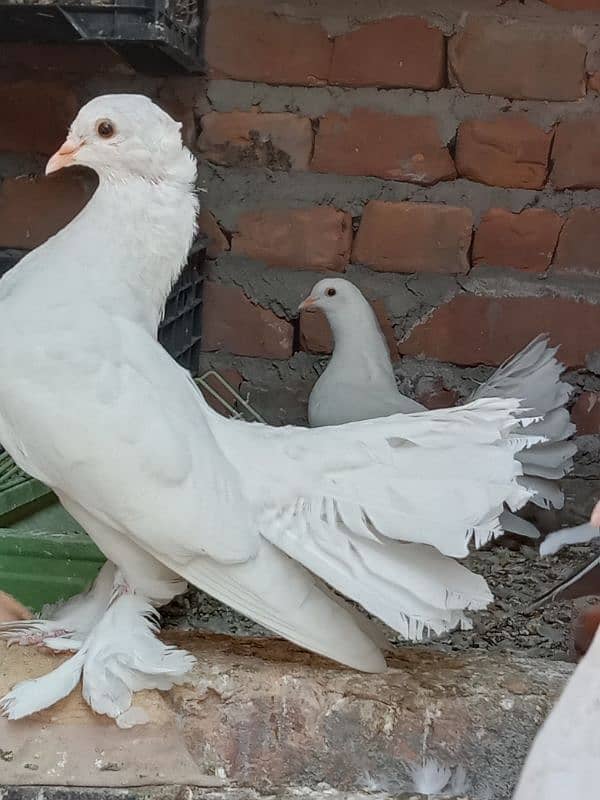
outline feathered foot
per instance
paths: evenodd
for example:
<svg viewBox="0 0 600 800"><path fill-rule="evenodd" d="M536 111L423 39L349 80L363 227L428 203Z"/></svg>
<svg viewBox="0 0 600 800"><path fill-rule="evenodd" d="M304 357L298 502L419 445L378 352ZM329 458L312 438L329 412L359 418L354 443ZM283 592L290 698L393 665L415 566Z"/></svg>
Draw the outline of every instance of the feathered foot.
<svg viewBox="0 0 600 800"><path fill-rule="evenodd" d="M5 639L9 645L34 646L42 646L58 652L78 650L90 632L101 618L110 602L114 592L122 589L123 581L118 579L116 567L110 562L106 562L93 583L87 591L73 597L63 603L45 606L42 612L45 618L0 623L0 638Z"/></svg>
<svg viewBox="0 0 600 800"><path fill-rule="evenodd" d="M77 653L45 676L18 684L0 701L0 711L11 719L19 719L51 706L69 694L82 677L82 696L94 711L116 719L118 725L127 726L143 721L130 713L134 693L143 689L167 690L184 681L195 660L189 653L164 644L157 638L158 626L158 613L144 597L137 596L120 576L115 576L112 599L103 616L81 644ZM68 643L72 640L58 637L53 641Z"/></svg>

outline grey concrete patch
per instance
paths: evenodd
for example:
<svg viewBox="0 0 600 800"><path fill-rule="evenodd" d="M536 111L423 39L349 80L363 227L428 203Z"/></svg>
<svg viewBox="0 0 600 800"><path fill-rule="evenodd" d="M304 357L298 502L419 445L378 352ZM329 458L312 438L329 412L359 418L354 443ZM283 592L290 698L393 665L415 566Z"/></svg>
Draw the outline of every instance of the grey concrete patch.
<svg viewBox="0 0 600 800"><path fill-rule="evenodd" d="M290 112L316 119L330 112L348 115L356 108L365 108L390 114L412 116L431 115L437 118L441 137L445 144L454 139L459 123L465 120L492 118L502 113L523 114L532 122L547 130L560 120L571 116L598 113L600 109L600 94L589 93L574 106L572 102L559 102L524 100L520 101L494 96L468 94L456 88L428 92L411 89L391 89L369 88L272 86L266 84L228 80L212 80L207 87L207 99L212 110L222 112L258 107L262 112Z"/></svg>
<svg viewBox="0 0 600 800"><path fill-rule="evenodd" d="M226 168L201 162L198 185L203 189L204 203L214 214L226 230L233 231L238 217L242 212L278 208L305 208L317 205L330 205L360 217L368 200L427 202L469 207L473 212L476 225L487 210L497 206L516 213L529 208L548 208L564 214L577 207L600 207L600 189L555 192L550 188L538 191L492 187L462 179L449 182L442 182L430 187L422 187L408 183L382 180L377 178L303 172L273 172L266 170Z"/></svg>

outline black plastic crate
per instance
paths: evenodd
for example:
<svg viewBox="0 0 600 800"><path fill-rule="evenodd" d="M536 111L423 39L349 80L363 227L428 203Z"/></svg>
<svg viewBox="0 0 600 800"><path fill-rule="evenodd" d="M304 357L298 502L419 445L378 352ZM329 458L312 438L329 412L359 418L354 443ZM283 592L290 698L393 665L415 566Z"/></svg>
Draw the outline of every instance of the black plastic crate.
<svg viewBox="0 0 600 800"><path fill-rule="evenodd" d="M191 249L188 262L167 300L164 317L159 327L158 336L159 341L171 356L183 367L189 370L195 377L198 373L198 367L200 351L201 333L202 289L206 241L204 237L199 237ZM14 266L26 251L0 249L0 276Z"/></svg>
<svg viewBox="0 0 600 800"><path fill-rule="evenodd" d="M203 61L201 47L205 0L90 0L31 2L27 0L0 0L0 42L93 42L107 44L116 50L138 71L153 74L163 74L174 70L181 72L203 72Z"/></svg>
<svg viewBox="0 0 600 800"><path fill-rule="evenodd" d="M202 308L203 272L205 257L205 238L197 240L191 251L187 264L174 287L166 302L164 317L158 332L159 341L171 356L183 367L189 370L195 377L198 373L201 339L201 316Z"/></svg>

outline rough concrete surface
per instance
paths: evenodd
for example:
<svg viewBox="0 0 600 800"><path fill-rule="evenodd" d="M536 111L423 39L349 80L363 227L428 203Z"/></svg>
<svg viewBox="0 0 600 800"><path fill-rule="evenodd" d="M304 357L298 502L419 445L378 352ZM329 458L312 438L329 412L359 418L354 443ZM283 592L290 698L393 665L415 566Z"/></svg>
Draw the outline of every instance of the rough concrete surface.
<svg viewBox="0 0 600 800"><path fill-rule="evenodd" d="M442 653L418 647L398 651L390 657L388 673L378 676L349 671L279 640L240 639L172 633L166 638L191 651L198 658L189 683L165 694L145 693L138 701L153 718L148 725L123 732L89 712L78 693L48 711L18 723L3 722L0 731L2 754L0 781L5 784L129 786L139 760L148 757L145 741L155 738L152 757L160 758L162 745L163 770L148 777L139 775L134 785L170 783L202 785L223 780L268 794L293 785L317 790L325 784L343 791L398 793L415 791L414 769L430 758L448 769L464 771L463 786L470 785L471 798L508 799L532 738L570 673L571 665L504 654ZM50 657L34 649L2 649L2 690L24 675L40 674L48 670ZM96 747L96 762L73 763L72 753L84 752L89 760ZM167 761L175 756L187 759L187 771ZM118 742L120 754L104 752L110 747L116 751Z"/></svg>
<svg viewBox="0 0 600 800"><path fill-rule="evenodd" d="M250 789L236 788L214 790L200 789L189 786L166 786L149 789L113 789L61 787L32 787L6 786L0 788L0 800L392 800L391 795L380 792L342 792L326 787L312 790L305 787L290 787L274 792L260 793ZM404 792L393 795L393 800L433 800L437 797L447 800L470 800L469 796L439 795Z"/></svg>

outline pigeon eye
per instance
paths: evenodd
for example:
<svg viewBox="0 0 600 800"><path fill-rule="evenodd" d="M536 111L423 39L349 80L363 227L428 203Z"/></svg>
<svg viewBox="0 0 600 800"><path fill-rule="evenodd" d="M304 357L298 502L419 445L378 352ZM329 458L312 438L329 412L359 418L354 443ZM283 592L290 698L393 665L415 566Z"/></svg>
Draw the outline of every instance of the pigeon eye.
<svg viewBox="0 0 600 800"><path fill-rule="evenodd" d="M112 137L115 132L115 128L113 123L110 120L104 119L98 122L96 126L96 130L98 134L101 138L107 139Z"/></svg>
<svg viewBox="0 0 600 800"><path fill-rule="evenodd" d="M329 288L326 290L326 294L328 297L332 297L336 295L336 290L333 288Z"/></svg>

